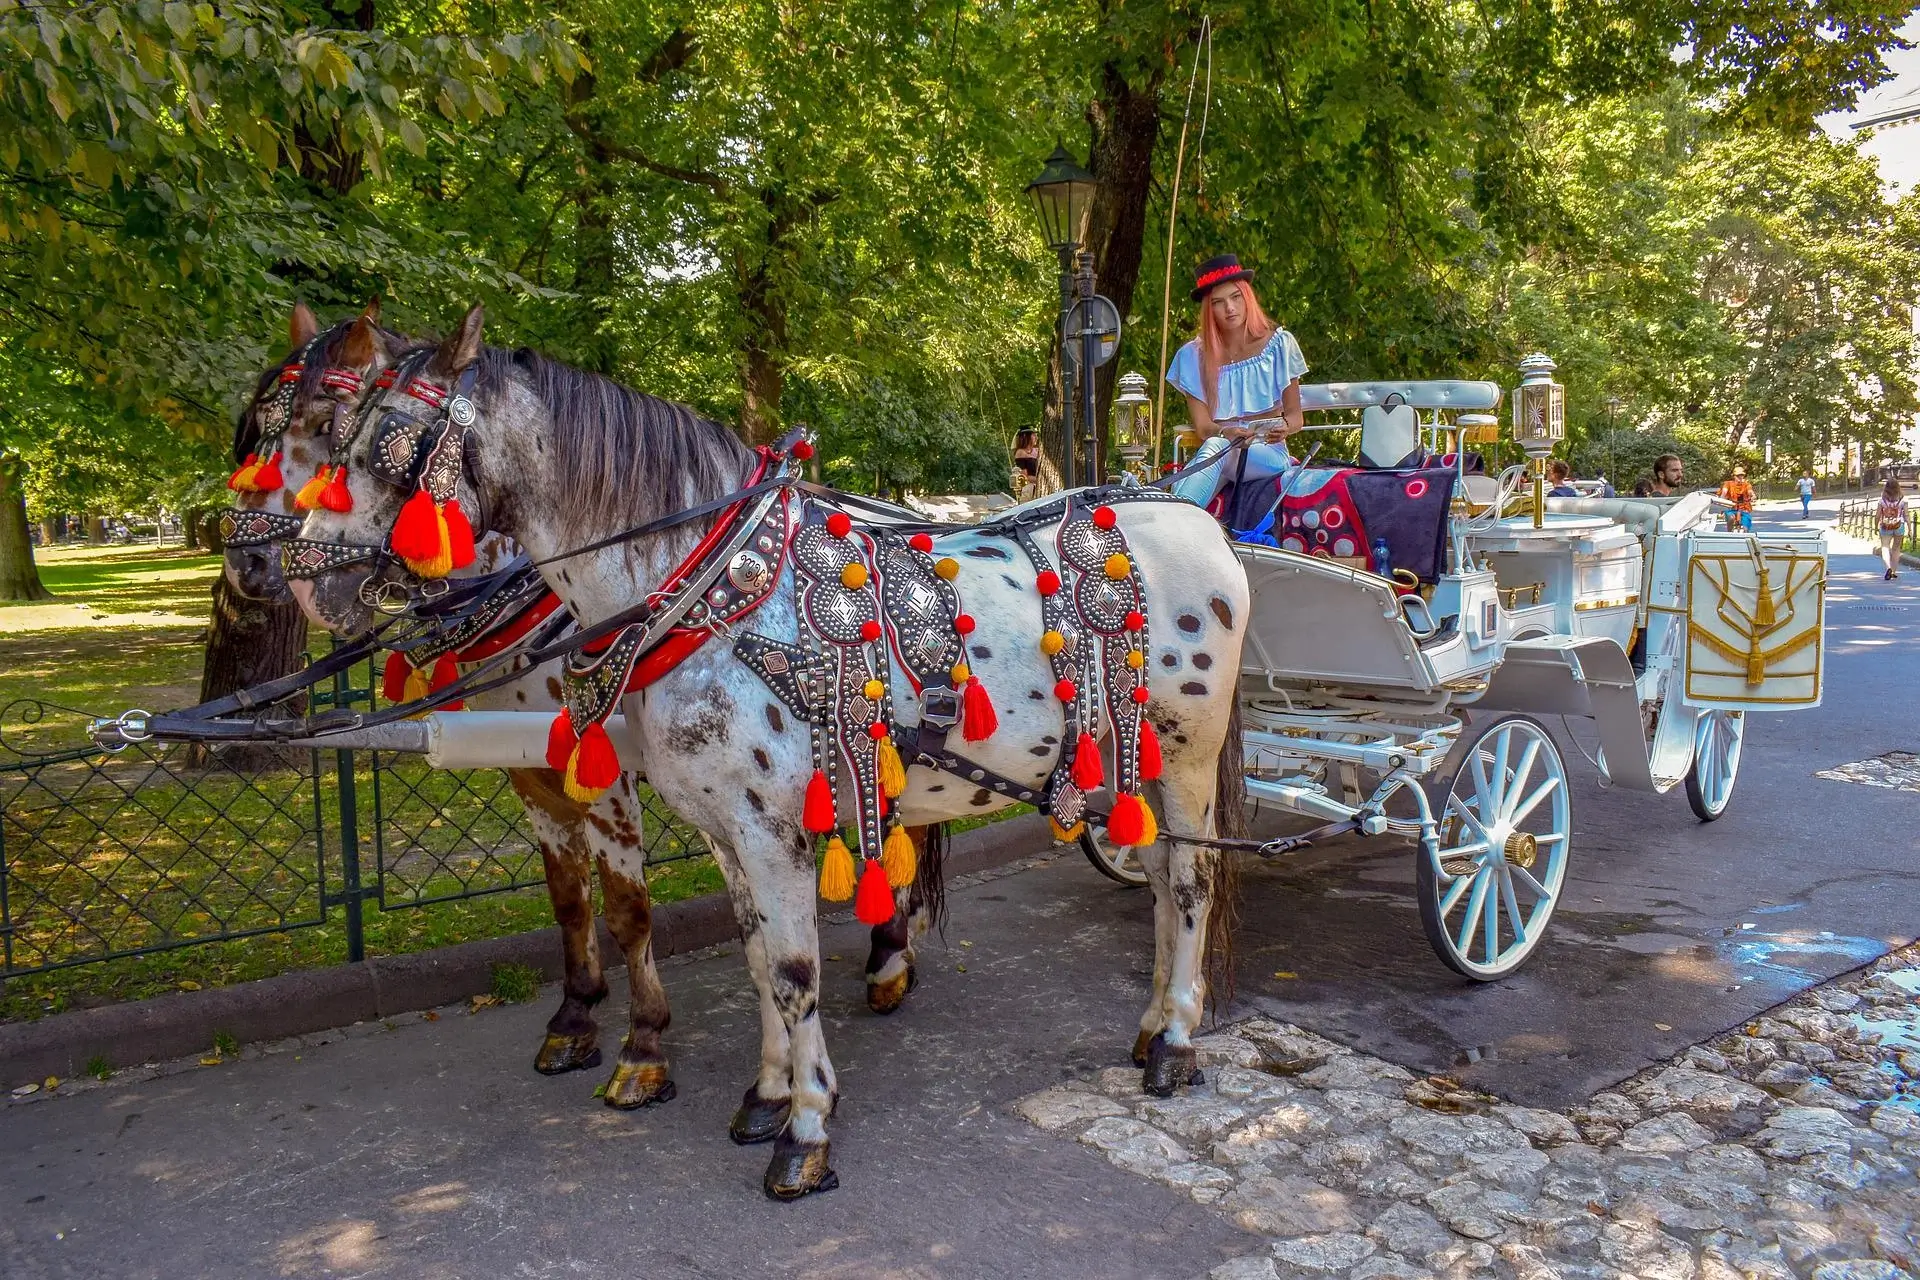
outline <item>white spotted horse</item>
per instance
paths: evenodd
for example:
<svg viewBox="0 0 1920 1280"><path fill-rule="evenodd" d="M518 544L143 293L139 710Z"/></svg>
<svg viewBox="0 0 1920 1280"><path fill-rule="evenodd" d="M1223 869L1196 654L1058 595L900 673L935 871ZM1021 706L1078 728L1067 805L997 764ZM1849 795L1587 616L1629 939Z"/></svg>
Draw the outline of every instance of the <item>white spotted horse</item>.
<svg viewBox="0 0 1920 1280"><path fill-rule="evenodd" d="M639 827L641 808L634 775L623 771L596 797L570 795L559 770L507 769L541 852L546 886L562 939L563 995L534 1061L543 1075L596 1068L602 1060L594 1008L608 993L592 901L593 876L599 874L605 920L627 963L629 998L628 1031L602 1095L606 1105L624 1110L670 1099L675 1092L661 1040L670 1020L669 1005L651 955L651 913ZM347 479L329 465L329 439L335 419L396 356L417 344L377 327L377 302L358 318L322 331L306 306L296 305L289 327L289 355L259 377L253 398L241 415L235 441L234 506L222 516L226 576L236 591L251 599L286 599L289 593L280 570L279 543L297 533L306 510L330 500L325 487L344 488ZM457 676L460 665L511 649L555 613L559 600L529 571L500 580L485 608L474 611L450 632L434 631L388 660L382 691L391 702L410 701ZM915 913L875 929L868 1002L881 1014L897 1010L909 987L910 936L927 926L927 905L917 900ZM560 706L560 663L555 659L466 701L475 709L553 713ZM511 540L494 534L479 541L468 577L498 575L513 558ZM942 854L942 833L914 832L931 858Z"/></svg>
<svg viewBox="0 0 1920 1280"><path fill-rule="evenodd" d="M536 356L484 349L479 307L436 350L402 358L335 443L334 462L351 468L352 512L311 512L298 545L314 554L288 570L311 615L344 635L366 629L383 592L420 592L456 553L467 527L506 533L529 552L593 643L568 665L603 680L591 706L570 701L554 737L579 752L615 704L644 729L650 784L712 839L735 907L762 1010L761 1068L734 1121L786 1110L762 1186L781 1200L836 1186L826 1125L838 1095L820 1017L816 886L829 899L854 896L856 917L872 922L892 911L892 897L922 874L896 827L983 813L1027 798L1070 833L1090 814L1089 792L1109 785L1108 839L1137 846L1155 893L1155 987L1141 1023L1146 1089L1164 1096L1190 1080L1205 996L1209 936L1220 942L1218 821L1239 819L1235 693L1248 584L1219 527L1202 509L1143 487L1073 492L1018 508L990 524L945 532L850 516L843 496L804 484L790 464L812 452L804 438L757 452L694 412ZM636 661L664 655L650 683L621 697Z"/></svg>

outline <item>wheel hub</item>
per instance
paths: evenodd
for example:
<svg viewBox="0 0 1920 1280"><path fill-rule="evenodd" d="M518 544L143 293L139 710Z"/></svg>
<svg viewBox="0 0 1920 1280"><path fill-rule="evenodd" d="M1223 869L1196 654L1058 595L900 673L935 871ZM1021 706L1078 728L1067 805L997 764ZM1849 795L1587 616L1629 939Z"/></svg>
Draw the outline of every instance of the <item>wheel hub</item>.
<svg viewBox="0 0 1920 1280"><path fill-rule="evenodd" d="M1536 861L1538 849L1536 837L1531 832L1516 830L1507 837L1503 849L1504 856L1509 863L1523 869L1531 869Z"/></svg>

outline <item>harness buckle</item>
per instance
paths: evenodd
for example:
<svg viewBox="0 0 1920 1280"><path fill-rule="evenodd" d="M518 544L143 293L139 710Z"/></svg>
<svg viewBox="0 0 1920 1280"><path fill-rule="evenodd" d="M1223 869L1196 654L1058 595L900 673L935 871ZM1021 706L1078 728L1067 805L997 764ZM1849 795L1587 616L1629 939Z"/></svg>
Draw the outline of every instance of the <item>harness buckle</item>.
<svg viewBox="0 0 1920 1280"><path fill-rule="evenodd" d="M961 695L957 689L928 687L922 691L922 706L920 720L923 725L945 731L950 730L958 724L961 714Z"/></svg>

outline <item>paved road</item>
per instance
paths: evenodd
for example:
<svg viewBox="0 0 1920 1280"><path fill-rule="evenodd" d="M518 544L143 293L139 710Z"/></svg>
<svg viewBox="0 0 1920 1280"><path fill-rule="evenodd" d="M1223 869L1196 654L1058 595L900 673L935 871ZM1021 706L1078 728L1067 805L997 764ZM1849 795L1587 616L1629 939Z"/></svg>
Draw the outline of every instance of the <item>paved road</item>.
<svg viewBox="0 0 1920 1280"><path fill-rule="evenodd" d="M341 1036L269 1057L0 1110L0 1276L350 1276L1195 1276L1248 1244L1223 1218L1007 1115L1010 1100L1069 1075L1121 1061L1149 979L1146 896L1107 885L1072 855L956 890L947 940L927 950L921 988L895 1019L874 1019L860 1007L856 930L830 927L826 1020L843 1090L834 1150L844 1187L796 1206L771 1206L757 1192L765 1151L730 1147L723 1126L755 1054L754 1006L738 956L694 957L668 965L679 1099L635 1116L595 1105L591 1077L539 1078L528 1067L549 1002ZM1754 718L1732 813L1713 826L1696 825L1681 798L1602 793L1579 765L1573 885L1549 943L1519 978L1484 988L1454 980L1428 953L1412 908L1409 852L1352 843L1248 874L1236 1011L1269 1011L1421 1070L1451 1069L1523 1102L1561 1106L1915 935L1914 794L1814 778L1814 771L1920 745L1913 709L1920 574L1883 584L1860 547L1845 543L1833 564L1827 705L1816 712Z"/></svg>

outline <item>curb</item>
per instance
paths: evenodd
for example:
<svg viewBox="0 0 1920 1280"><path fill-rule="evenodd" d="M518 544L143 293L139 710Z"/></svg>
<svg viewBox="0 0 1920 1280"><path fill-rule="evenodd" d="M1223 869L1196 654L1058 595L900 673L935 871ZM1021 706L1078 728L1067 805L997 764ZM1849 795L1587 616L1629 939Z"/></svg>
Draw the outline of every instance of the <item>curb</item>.
<svg viewBox="0 0 1920 1280"><path fill-rule="evenodd" d="M451 1003L489 990L494 964L517 963L538 969L546 982L562 977L559 928L551 927L526 933L465 943L419 953L379 957L193 992L180 992L0 1026L0 1087L81 1073L84 1064L98 1055L117 1068L204 1052L221 1031L243 1043L284 1038ZM1031 856L1054 845L1043 815L1030 814L963 833L951 839L945 869L947 879L998 867ZM738 934L727 894L715 893L654 908L652 950L657 960L736 940ZM621 954L602 924L599 928L603 955Z"/></svg>

